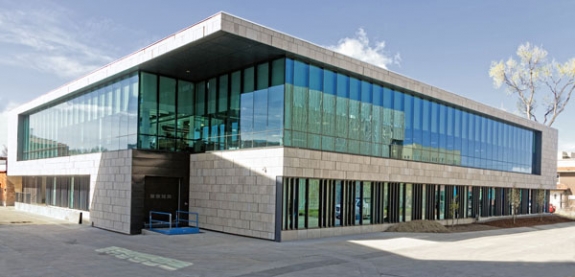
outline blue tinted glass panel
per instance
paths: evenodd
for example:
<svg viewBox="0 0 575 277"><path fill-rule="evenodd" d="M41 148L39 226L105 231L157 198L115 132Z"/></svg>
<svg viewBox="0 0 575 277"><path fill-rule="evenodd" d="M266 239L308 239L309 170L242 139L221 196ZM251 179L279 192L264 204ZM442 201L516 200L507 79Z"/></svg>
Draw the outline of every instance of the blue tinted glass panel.
<svg viewBox="0 0 575 277"><path fill-rule="evenodd" d="M393 107L393 92L391 89L384 87L383 95L384 97L383 99L385 108L392 109Z"/></svg>
<svg viewBox="0 0 575 277"><path fill-rule="evenodd" d="M383 87L379 86L381 85L375 85L374 83L372 93L372 103L375 105L379 106L383 106Z"/></svg>
<svg viewBox="0 0 575 277"><path fill-rule="evenodd" d="M413 143L418 145L422 145L422 115L423 111L421 110L423 109L422 104L422 99L418 97L413 97Z"/></svg>
<svg viewBox="0 0 575 277"><path fill-rule="evenodd" d="M360 101L360 91L361 89L359 80L355 78L350 78L350 99L353 100Z"/></svg>
<svg viewBox="0 0 575 277"><path fill-rule="evenodd" d="M331 95L336 95L336 74L333 72L328 70L324 70L324 86L323 84L324 93Z"/></svg>
<svg viewBox="0 0 575 277"><path fill-rule="evenodd" d="M324 90L323 89L323 70L320 68L316 66L311 65L310 68L310 79L309 81L310 89L320 91Z"/></svg>
<svg viewBox="0 0 575 277"><path fill-rule="evenodd" d="M294 63L294 84L295 86L304 87L308 87L309 75L309 65L302 62L296 60Z"/></svg>
<svg viewBox="0 0 575 277"><path fill-rule="evenodd" d="M454 108L450 107L447 107L447 120L446 133L447 141L446 148L449 152L450 151L454 150L454 120L455 112ZM454 154L451 151L450 154Z"/></svg>
<svg viewBox="0 0 575 277"><path fill-rule="evenodd" d="M413 115L413 96L412 96L408 94L404 94L404 99L403 103L404 105L403 109L404 113L404 121L405 131L404 146L409 145L413 143L413 120L414 122Z"/></svg>
<svg viewBox="0 0 575 277"><path fill-rule="evenodd" d="M450 107L446 107L446 120L447 118L446 127L446 134L449 136L453 136L454 134L454 129L453 131L454 125L454 108Z"/></svg>
<svg viewBox="0 0 575 277"><path fill-rule="evenodd" d="M422 102L422 127L422 145L425 147L430 147L430 129L431 125L430 121L431 113L431 103L428 99L423 99Z"/></svg>
<svg viewBox="0 0 575 277"><path fill-rule="evenodd" d="M475 153L475 145L474 141L475 135L475 115L468 113L468 124L467 128L468 128L467 138L468 146L467 144L468 149L466 154L470 157L474 157ZM470 166L474 166L473 161L472 163L471 161Z"/></svg>
<svg viewBox="0 0 575 277"><path fill-rule="evenodd" d="M370 82L362 81L361 84L361 102L364 103L372 103L372 84L368 83Z"/></svg>
<svg viewBox="0 0 575 277"><path fill-rule="evenodd" d="M447 140L446 133L446 129L447 117L446 106L442 104L438 104L439 112L438 120L439 120L438 126L439 140L439 146L440 150L445 150L446 148L446 138Z"/></svg>
<svg viewBox="0 0 575 277"><path fill-rule="evenodd" d="M395 90L393 92L394 95L393 96L394 104L393 109L399 111L403 111L404 105L403 106L404 97L403 93L399 91Z"/></svg>
<svg viewBox="0 0 575 277"><path fill-rule="evenodd" d="M337 89L336 87L337 95L338 97L349 98L349 77L340 73L337 73Z"/></svg>
<svg viewBox="0 0 575 277"><path fill-rule="evenodd" d="M431 126L430 128L431 132L436 133L439 131L439 104L434 102L431 102Z"/></svg>
<svg viewBox="0 0 575 277"><path fill-rule="evenodd" d="M286 59L285 69L285 73L286 83L293 84L294 84L294 61L291 59Z"/></svg>

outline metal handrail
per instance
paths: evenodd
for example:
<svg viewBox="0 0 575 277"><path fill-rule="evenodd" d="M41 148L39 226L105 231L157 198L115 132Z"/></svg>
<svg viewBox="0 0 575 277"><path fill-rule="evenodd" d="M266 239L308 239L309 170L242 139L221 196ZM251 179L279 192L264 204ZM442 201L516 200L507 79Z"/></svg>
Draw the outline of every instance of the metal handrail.
<svg viewBox="0 0 575 277"><path fill-rule="evenodd" d="M154 211L150 211L149 214L149 218L150 230L153 229L153 223L167 223L170 229L171 229L172 225L172 213ZM169 221L158 220L154 220L152 217L153 214L162 215L168 215L169 219Z"/></svg>
<svg viewBox="0 0 575 277"><path fill-rule="evenodd" d="M178 210L177 212L176 210L176 227L178 227L180 221L186 222L190 223L193 223L194 225L189 227L194 227L199 229L199 222L198 217L199 219L199 214L195 212L191 212ZM195 215L195 220L189 219L184 219L180 218L180 214Z"/></svg>

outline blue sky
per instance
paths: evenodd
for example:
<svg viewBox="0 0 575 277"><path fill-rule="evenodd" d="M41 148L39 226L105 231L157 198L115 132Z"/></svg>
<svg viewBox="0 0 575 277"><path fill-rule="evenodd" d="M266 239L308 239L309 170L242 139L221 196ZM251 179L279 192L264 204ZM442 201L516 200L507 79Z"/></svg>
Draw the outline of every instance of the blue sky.
<svg viewBox="0 0 575 277"><path fill-rule="evenodd" d="M8 109L31 100L110 62L131 53L220 11L225 11L243 18L319 45L358 53L398 73L494 107L516 112L516 98L506 95L503 89L495 89L488 73L491 61L506 59L513 56L518 46L527 41L547 49L550 58L562 62L575 56L575 31L574 1L413 1L166 1L113 1L109 0L89 1L16 1L0 0L0 146L6 143L6 134L16 130L7 130L4 115ZM575 130L571 124L575 118L575 104L571 103L553 126L559 130L559 150L575 151Z"/></svg>

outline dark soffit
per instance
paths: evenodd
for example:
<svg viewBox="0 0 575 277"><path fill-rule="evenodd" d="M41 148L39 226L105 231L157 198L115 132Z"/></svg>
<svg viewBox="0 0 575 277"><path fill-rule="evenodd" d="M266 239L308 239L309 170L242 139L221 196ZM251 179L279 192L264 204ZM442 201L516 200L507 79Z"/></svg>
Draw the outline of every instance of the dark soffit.
<svg viewBox="0 0 575 277"><path fill-rule="evenodd" d="M210 35L204 38L162 55L139 66L140 70L178 78L191 81L197 81L204 80L222 73L229 72L260 62L280 57L285 56L286 52L277 48L229 33L221 31Z"/></svg>

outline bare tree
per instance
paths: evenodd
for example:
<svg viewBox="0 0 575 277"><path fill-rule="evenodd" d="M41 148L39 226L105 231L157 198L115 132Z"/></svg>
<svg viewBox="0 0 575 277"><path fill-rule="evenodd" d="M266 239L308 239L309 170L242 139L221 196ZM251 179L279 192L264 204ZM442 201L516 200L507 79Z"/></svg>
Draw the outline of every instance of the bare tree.
<svg viewBox="0 0 575 277"><path fill-rule="evenodd" d="M449 205L449 213L452 220L452 226L454 226L456 218L458 217L457 211L459 210L459 206L458 195L455 195L452 199L451 203Z"/></svg>
<svg viewBox="0 0 575 277"><path fill-rule="evenodd" d="M540 214L540 221L544 220L543 219L543 214L545 210L544 207L546 195L545 194L545 190L541 189L540 188L537 192L536 199L535 198L536 202L538 211Z"/></svg>
<svg viewBox="0 0 575 277"><path fill-rule="evenodd" d="M518 61L510 57L507 61L492 62L489 72L489 76L493 79L495 87L500 88L504 83L509 94L517 94L518 98L518 110L531 120L538 121L535 111L539 105L542 109L543 124L550 126L554 123L559 114L563 112L570 99L571 95L575 89L575 57L562 64L555 61L547 62L547 51L540 47L533 46L528 42L519 46L516 53L519 59Z"/></svg>
<svg viewBox="0 0 575 277"><path fill-rule="evenodd" d="M521 198L520 189L513 187L510 192L508 196L509 199L508 199L512 209L513 224L517 223L516 222L516 216L518 212L519 207L521 203Z"/></svg>

